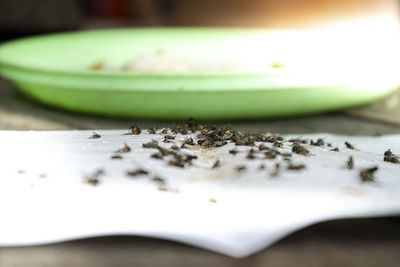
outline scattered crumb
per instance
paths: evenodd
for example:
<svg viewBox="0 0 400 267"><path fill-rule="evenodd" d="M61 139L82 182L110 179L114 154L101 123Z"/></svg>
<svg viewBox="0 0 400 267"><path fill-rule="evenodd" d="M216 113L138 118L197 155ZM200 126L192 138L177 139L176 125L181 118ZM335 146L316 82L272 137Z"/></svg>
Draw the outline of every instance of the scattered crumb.
<svg viewBox="0 0 400 267"><path fill-rule="evenodd" d="M217 200L215 198L211 197L210 199L209 197L209 202L213 203L217 203Z"/></svg>
<svg viewBox="0 0 400 267"><path fill-rule="evenodd" d="M354 167L354 160L352 156L350 156L346 163L346 167L347 169L352 170Z"/></svg>
<svg viewBox="0 0 400 267"><path fill-rule="evenodd" d="M101 135L95 132L93 132L93 134L88 138L93 139L97 139L101 138Z"/></svg>
<svg viewBox="0 0 400 267"><path fill-rule="evenodd" d="M373 168L369 168L361 170L359 175L361 179L361 182L375 182L375 179L374 174L378 169L378 167L371 167Z"/></svg>

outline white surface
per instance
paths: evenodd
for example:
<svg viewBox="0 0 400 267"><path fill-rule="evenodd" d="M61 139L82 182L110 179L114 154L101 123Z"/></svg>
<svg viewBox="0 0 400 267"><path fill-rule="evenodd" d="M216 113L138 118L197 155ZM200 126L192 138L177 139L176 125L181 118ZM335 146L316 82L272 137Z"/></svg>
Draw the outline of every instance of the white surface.
<svg viewBox="0 0 400 267"><path fill-rule="evenodd" d="M280 176L272 179L268 173L276 162L284 162L281 158L274 161L263 159L245 160L246 152L232 156L226 152L233 148L232 144L213 150L184 150L185 152L199 155L192 167L183 169L167 166L166 162L149 158L156 150L142 148L141 144L152 139L159 140L161 146L168 147L174 144L163 144L161 135L123 135L124 131L99 131L102 139L87 139L93 132L85 131L53 132L0 132L0 246L11 246L41 244L85 237L119 234L141 235L176 240L236 257L243 257L264 248L288 234L305 226L328 219L400 214L400 165L383 162L383 154L389 147L394 152L400 152L400 136L370 137L348 137L325 134L302 136L308 138L324 137L326 141L340 148L340 152L333 152L326 148L307 146L314 155L307 157L293 155L293 162L306 164L308 169L301 171L282 170ZM358 174L360 168L379 166L375 183L361 183ZM83 178L102 167L106 172L98 186L86 185ZM148 177L128 178L125 171L134 169L139 166L152 172ZM132 152L123 154L124 160L110 160L112 153L122 147L125 142L132 148ZM148 178L158 175L166 179L169 192L159 191L157 185ZM343 167L350 154L355 161L355 170L348 170ZM353 142L360 151L345 149L344 141ZM233 168L242 164L249 168L239 175ZM216 158L220 159L222 164L219 169L210 170ZM258 167L263 162L268 170L259 171ZM290 151L291 147L286 143L283 151ZM184 136L178 135L176 141L183 140ZM249 147L238 147L239 150L249 150ZM213 197L218 203L209 202ZM47 174L41 179L40 174Z"/></svg>

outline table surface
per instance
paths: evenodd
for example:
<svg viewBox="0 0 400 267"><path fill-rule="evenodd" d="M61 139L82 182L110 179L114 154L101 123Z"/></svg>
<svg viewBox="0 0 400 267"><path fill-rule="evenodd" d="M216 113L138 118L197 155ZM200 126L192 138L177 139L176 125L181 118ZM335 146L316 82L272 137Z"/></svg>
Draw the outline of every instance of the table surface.
<svg viewBox="0 0 400 267"><path fill-rule="evenodd" d="M201 249L169 241L140 237L119 236L88 239L41 246L14 248L0 248L0 266L42 266L94 266L98 267L107 266L258 266L326 266L399 266L400 256L400 217L341 220L320 223L297 232L285 238L274 245L256 254L244 259L234 259ZM232 127L245 130L261 131L286 134L291 133L303 134L320 132L353 135L400 134L400 90L386 98L369 105L345 111L312 116L284 119L229 122ZM125 129L135 123L143 128L154 126L170 126L171 122L110 118L70 113L42 105L21 95L12 84L0 79L0 130L59 130L82 129Z"/></svg>

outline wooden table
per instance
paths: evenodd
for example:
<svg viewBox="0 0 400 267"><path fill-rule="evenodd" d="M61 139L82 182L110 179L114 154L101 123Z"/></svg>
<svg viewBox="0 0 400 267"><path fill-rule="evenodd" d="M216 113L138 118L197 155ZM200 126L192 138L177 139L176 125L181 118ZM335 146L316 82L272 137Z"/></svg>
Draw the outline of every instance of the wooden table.
<svg viewBox="0 0 400 267"><path fill-rule="evenodd" d="M50 266L94 266L98 267L107 266L231 266L305 266L309 267L318 266L400 266L400 217L373 219L356 219L325 222L306 228L291 235L259 253L244 259L235 259L189 246L168 241L139 237L107 237L73 241L50 245L18 248L0 248L0 267L17 266L43 267ZM263 121L251 121L231 122L232 126L240 129L281 133L305 133L322 132L353 135L400 134L399 100L400 91L387 98L371 105L338 113L332 113L315 116ZM57 130L80 129L110 129L115 128L124 129L135 123L144 128L155 125L162 126L172 125L168 122L142 121L127 119L116 119L70 113L44 106L21 95L10 83L0 80L0 130Z"/></svg>

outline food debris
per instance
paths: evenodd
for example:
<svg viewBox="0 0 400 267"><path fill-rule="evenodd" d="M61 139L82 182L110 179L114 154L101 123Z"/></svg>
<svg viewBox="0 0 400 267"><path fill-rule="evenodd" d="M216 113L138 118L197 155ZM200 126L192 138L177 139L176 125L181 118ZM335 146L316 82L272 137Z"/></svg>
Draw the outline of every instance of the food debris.
<svg viewBox="0 0 400 267"><path fill-rule="evenodd" d="M172 145L171 148L173 150L178 151L181 149L176 145Z"/></svg>
<svg viewBox="0 0 400 267"><path fill-rule="evenodd" d="M247 169L246 166L242 165L238 165L240 166L236 166L235 169L238 173L245 171Z"/></svg>
<svg viewBox="0 0 400 267"><path fill-rule="evenodd" d="M282 148L284 147L283 143L278 141L277 141L273 143L273 147Z"/></svg>
<svg viewBox="0 0 400 267"><path fill-rule="evenodd" d="M212 167L212 169L214 169L219 168L221 164L220 161L221 160L216 160Z"/></svg>
<svg viewBox="0 0 400 267"><path fill-rule="evenodd" d="M207 150L228 145L237 146L226 150L229 154L234 155L243 152L247 153L242 157L248 160L255 160L254 165L247 166L244 164L231 167L238 173L253 169L261 171L266 169L266 173L273 177L279 176L284 170L295 171L299 171L307 168L307 164L296 164L292 162L294 153L304 156L311 156L310 146L319 147L327 147L330 151L339 152L339 148L334 146L330 143L325 143L324 138L318 138L313 140L296 138L287 140L282 136L275 134L248 133L232 129L226 126L220 127L212 125L204 125L197 123L194 119L189 119L186 123L174 124L173 128L164 128L158 133L156 127L146 130L149 134L162 134L162 136L155 136L156 140L152 139L151 141L142 144L142 147L148 149L157 149L150 157L156 159L163 160L167 165L179 168L185 168L192 165L192 161L198 158L195 154L186 154L184 149L190 149L194 148L195 153L200 153L199 146L202 148L201 153L208 153ZM377 167L372 168L359 171L362 182L369 182L374 180L373 174L377 170ZM384 153L384 161L394 163L400 163L400 158L392 153L390 149ZM118 150L110 158L115 160L123 158L121 154L130 152L131 148L125 143L123 148ZM138 168L138 169L126 172L128 176L132 176L149 175L149 171ZM165 180L157 176L150 179L160 185L159 190L164 191L170 191L165 185ZM140 134L142 130L136 126L132 126L127 135ZM346 162L346 168L350 170L354 169L354 159L350 156ZM216 169L221 167L221 159L215 159L210 169ZM94 184L100 183L97 175L91 175L89 183ZM271 160L275 165L270 168L265 164L265 159ZM348 142L344 142L348 149L357 150L356 147ZM288 143L291 143L291 151L284 151ZM162 142L167 143L174 143L167 147L162 147ZM179 134L185 135L183 140L179 139ZM246 147L242 152L238 146L244 146ZM263 163L257 164L257 160ZM93 132L93 136L97 133Z"/></svg>
<svg viewBox="0 0 400 267"><path fill-rule="evenodd" d="M289 139L288 142L290 142L294 144L300 145L301 144L307 144L307 140L303 139L296 138L294 139Z"/></svg>
<svg viewBox="0 0 400 267"><path fill-rule="evenodd" d="M256 159L255 152L255 151L256 150L252 149L248 151L246 158L252 160L252 159Z"/></svg>
<svg viewBox="0 0 400 267"><path fill-rule="evenodd" d="M355 146L346 141L345 144L345 146L349 149L359 151L359 149L355 148Z"/></svg>
<svg viewBox="0 0 400 267"><path fill-rule="evenodd" d="M151 141L147 143L143 143L142 146L144 148L154 148L154 149L158 148L158 141L154 140Z"/></svg>
<svg viewBox="0 0 400 267"><path fill-rule="evenodd" d="M308 156L310 153L308 149L303 146L295 144L294 144L292 148L292 152L305 156Z"/></svg>
<svg viewBox="0 0 400 267"><path fill-rule="evenodd" d="M258 146L259 151L268 150L272 149L271 148L267 146L266 146L263 144L262 144Z"/></svg>
<svg viewBox="0 0 400 267"><path fill-rule="evenodd" d="M193 138L187 138L185 139L183 144L188 145L193 145L194 147L195 144Z"/></svg>
<svg viewBox="0 0 400 267"><path fill-rule="evenodd" d="M88 138L93 139L97 139L101 138L101 135L95 132L93 132L93 134Z"/></svg>
<svg viewBox="0 0 400 267"><path fill-rule="evenodd" d="M175 160L171 160L167 163L171 166L175 166L176 167L183 168L185 167L184 162L174 159Z"/></svg>
<svg viewBox="0 0 400 267"><path fill-rule="evenodd" d="M180 147L180 149L187 149L188 148L184 142Z"/></svg>
<svg viewBox="0 0 400 267"><path fill-rule="evenodd" d="M85 182L88 184L95 186L96 186L100 183L99 179L95 178L88 177Z"/></svg>
<svg viewBox="0 0 400 267"><path fill-rule="evenodd" d="M149 172L143 169L139 168L137 169L132 171L128 171L127 174L128 176L137 177L135 176L145 175L149 174Z"/></svg>
<svg viewBox="0 0 400 267"><path fill-rule="evenodd" d="M163 185L160 185L158 188L159 191L168 192L170 191L170 189Z"/></svg>
<svg viewBox="0 0 400 267"><path fill-rule="evenodd" d="M91 175L85 177L85 183L90 185L97 186L100 182L99 177L103 175L105 173L103 169L99 169L96 171Z"/></svg>
<svg viewBox="0 0 400 267"><path fill-rule="evenodd" d="M137 126L135 125L133 126L129 129L127 134L125 135L140 135L141 133L141 129Z"/></svg>
<svg viewBox="0 0 400 267"><path fill-rule="evenodd" d="M374 167L370 168L364 169L360 171L359 175L361 179L361 182L374 182L375 180L374 174L378 169L378 167Z"/></svg>
<svg viewBox="0 0 400 267"><path fill-rule="evenodd" d="M162 178L158 176L156 176L152 178L151 181L158 183L162 185L165 185L166 183L165 179Z"/></svg>
<svg viewBox="0 0 400 267"><path fill-rule="evenodd" d="M229 150L229 153L233 155L235 155L239 153L240 152L236 149L231 149L233 150Z"/></svg>
<svg viewBox="0 0 400 267"><path fill-rule="evenodd" d="M306 165L304 164L294 164L290 163L287 167L288 170L302 170L306 168Z"/></svg>
<svg viewBox="0 0 400 267"><path fill-rule="evenodd" d="M151 134L156 134L157 132L157 127L153 126L152 128L148 129L148 133Z"/></svg>
<svg viewBox="0 0 400 267"><path fill-rule="evenodd" d="M127 153L131 151L131 148L125 143L123 148L122 148L118 150L114 152L116 153Z"/></svg>
<svg viewBox="0 0 400 267"><path fill-rule="evenodd" d="M386 162L394 163L396 164L400 164L400 157L392 153L390 149L388 150L384 153L384 159L382 159Z"/></svg>
<svg viewBox="0 0 400 267"><path fill-rule="evenodd" d="M316 146L320 147L325 145L325 143L323 139L321 138L319 138L315 143L312 139L310 142L310 145L315 146Z"/></svg>
<svg viewBox="0 0 400 267"><path fill-rule="evenodd" d="M210 199L209 197L209 202L213 203L217 203L217 200L215 198L211 197Z"/></svg>
<svg viewBox="0 0 400 267"><path fill-rule="evenodd" d="M352 170L354 167L354 160L352 156L350 156L346 163L346 167L347 169Z"/></svg>

